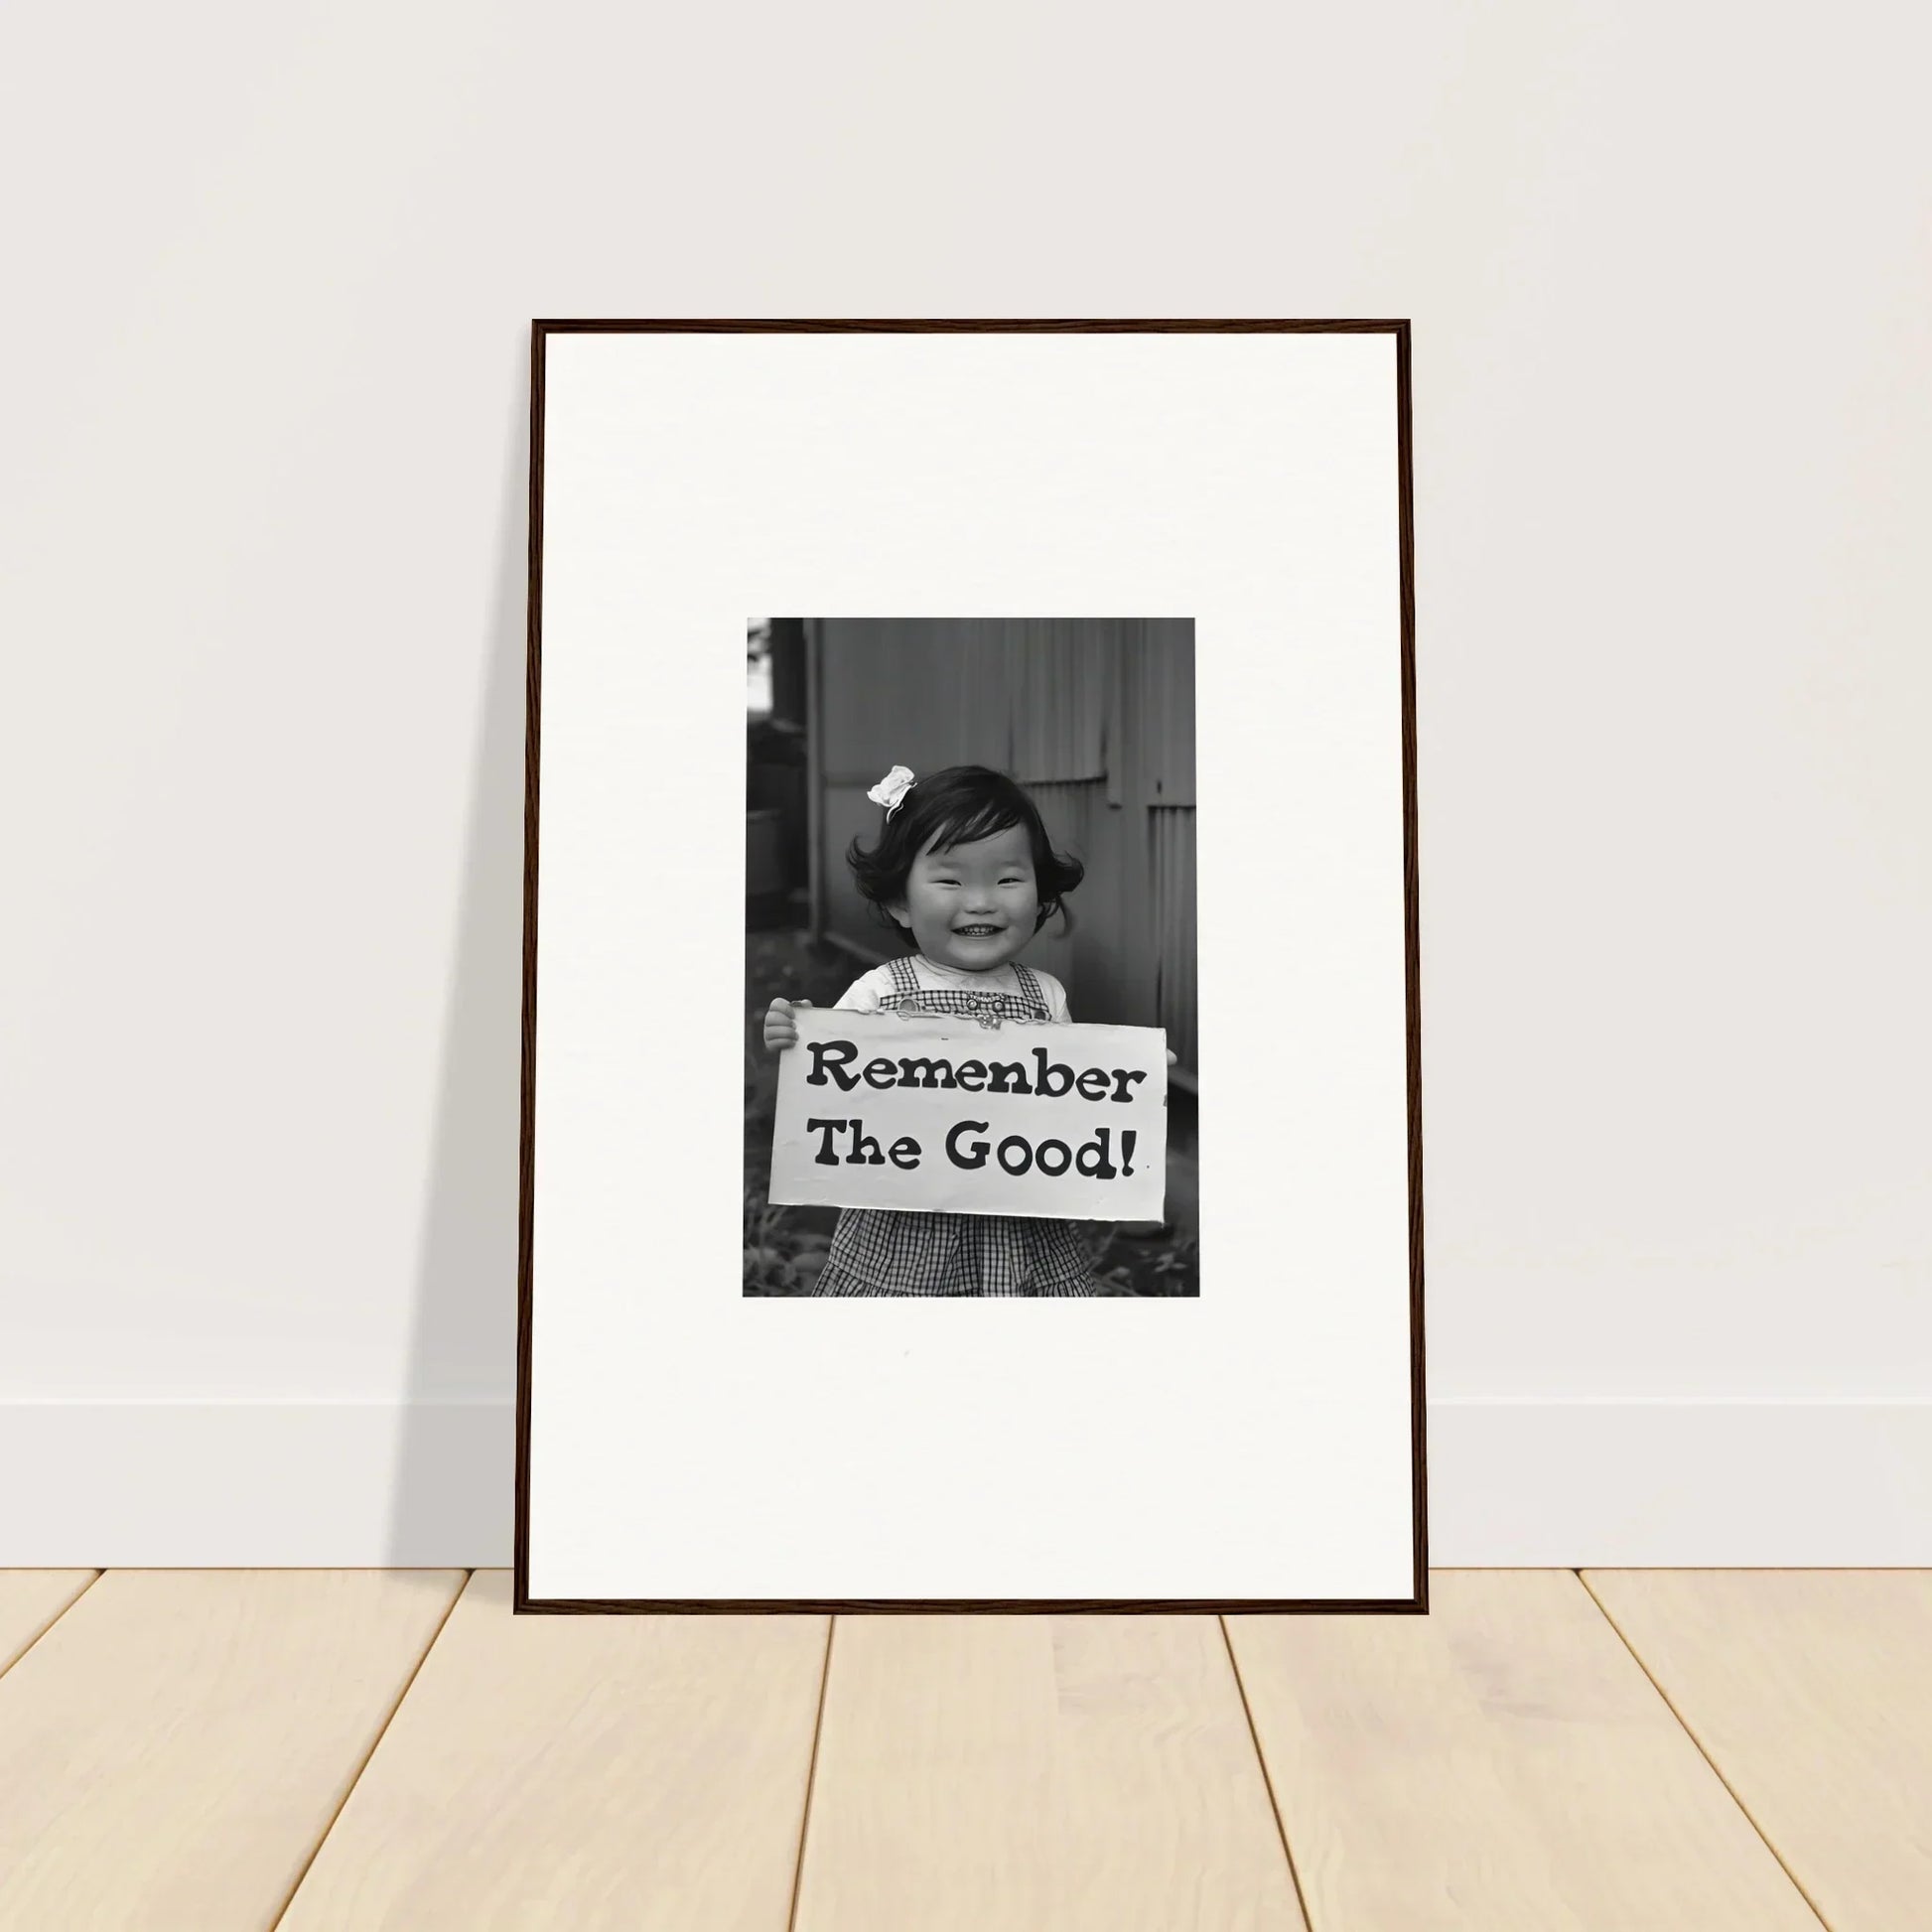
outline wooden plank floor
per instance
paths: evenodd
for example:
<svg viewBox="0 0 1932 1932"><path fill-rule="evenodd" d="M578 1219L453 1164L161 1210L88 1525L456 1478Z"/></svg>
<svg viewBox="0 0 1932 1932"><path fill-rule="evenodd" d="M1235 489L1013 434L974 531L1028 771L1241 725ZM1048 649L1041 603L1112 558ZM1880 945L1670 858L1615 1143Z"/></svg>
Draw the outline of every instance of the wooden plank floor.
<svg viewBox="0 0 1932 1932"><path fill-rule="evenodd" d="M801 1871L796 1932L1126 1932L1199 1926L1258 1932L1304 1932L1305 1925L1221 1629L1211 1616L940 1616L841 1617L831 1650L811 1818Z"/></svg>
<svg viewBox="0 0 1932 1932"><path fill-rule="evenodd" d="M1932 1925L1932 1571L1854 1574L1827 1572L1589 1572L1585 1583L1653 1676L1677 1715L1833 1932L1896 1932L1909 1925Z"/></svg>
<svg viewBox="0 0 1932 1932"><path fill-rule="evenodd" d="M502 1573L0 1572L0 1928L422 1932L645 1926L664 1932L1889 1932L1932 1922L1932 1572L1438 1572L1430 1618L995 1617L513 1618Z"/></svg>
<svg viewBox="0 0 1932 1932"><path fill-rule="evenodd" d="M1425 1931L1478 1924L1498 1932L1648 1932L1675 1926L1713 1932L1816 1932L1812 1912L1572 1573L1475 1572L1437 1575L1428 1618L1229 1618L1231 1638L1313 1923L1325 1932Z"/></svg>

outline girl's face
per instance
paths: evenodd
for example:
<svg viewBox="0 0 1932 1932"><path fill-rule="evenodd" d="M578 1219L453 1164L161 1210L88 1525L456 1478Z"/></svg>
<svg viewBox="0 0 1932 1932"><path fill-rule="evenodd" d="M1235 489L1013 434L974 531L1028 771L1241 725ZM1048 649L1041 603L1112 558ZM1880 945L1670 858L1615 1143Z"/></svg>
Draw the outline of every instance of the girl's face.
<svg viewBox="0 0 1932 1932"><path fill-rule="evenodd" d="M1035 935L1038 909L1037 890L1029 835L1021 824L986 837L939 851L929 844L912 863L903 898L887 907L894 917L910 927L919 952L935 963L974 972L992 971L1016 957Z"/></svg>

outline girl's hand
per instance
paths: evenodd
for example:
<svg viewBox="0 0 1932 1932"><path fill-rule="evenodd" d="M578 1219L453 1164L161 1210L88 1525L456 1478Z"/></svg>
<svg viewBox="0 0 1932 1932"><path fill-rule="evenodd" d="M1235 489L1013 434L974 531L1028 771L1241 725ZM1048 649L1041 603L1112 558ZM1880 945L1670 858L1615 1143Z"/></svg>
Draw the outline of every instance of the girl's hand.
<svg viewBox="0 0 1932 1932"><path fill-rule="evenodd" d="M798 1035L795 1023L791 1016L794 1007L809 1007L812 1003L808 1001L789 1002L780 997L770 1003L763 1020L763 1043L767 1049L778 1051L796 1044Z"/></svg>
<svg viewBox="0 0 1932 1932"><path fill-rule="evenodd" d="M1177 1065L1177 1054L1174 1049L1167 1048L1167 1061L1170 1066Z"/></svg>

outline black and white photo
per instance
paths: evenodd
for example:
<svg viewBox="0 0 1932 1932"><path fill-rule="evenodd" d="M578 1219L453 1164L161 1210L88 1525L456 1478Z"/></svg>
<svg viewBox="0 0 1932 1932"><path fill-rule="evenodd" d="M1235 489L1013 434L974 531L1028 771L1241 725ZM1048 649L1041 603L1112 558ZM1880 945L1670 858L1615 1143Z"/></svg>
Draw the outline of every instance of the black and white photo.
<svg viewBox="0 0 1932 1932"><path fill-rule="evenodd" d="M1188 1297L1199 1295L1193 631L1187 620L763 620L748 626L746 1295L1013 1298ZM916 1070L920 1092L889 1084L880 1056L842 1040L839 1060L814 1043L793 1118L779 1122L779 1067L797 1044L797 1013L941 1018L969 1049L958 1069L925 1053L890 1063ZM1071 1053L1117 1037L1154 1056L1140 1071L1050 1058L1039 1030L1073 1027ZM898 1029L873 1025L870 1036L890 1058Z"/></svg>

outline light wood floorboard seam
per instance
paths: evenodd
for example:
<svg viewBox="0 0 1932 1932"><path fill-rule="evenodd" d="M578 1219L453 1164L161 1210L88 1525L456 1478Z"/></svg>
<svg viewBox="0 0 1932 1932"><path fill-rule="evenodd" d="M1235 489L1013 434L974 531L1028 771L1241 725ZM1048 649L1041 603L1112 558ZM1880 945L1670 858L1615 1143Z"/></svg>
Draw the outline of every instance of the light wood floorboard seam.
<svg viewBox="0 0 1932 1932"><path fill-rule="evenodd" d="M105 1572L97 1568L92 1576L29 1640L14 1657L0 1665L0 1679L17 1666L100 1580Z"/></svg>
<svg viewBox="0 0 1932 1932"><path fill-rule="evenodd" d="M1573 1573L1685 1734L1689 1738L1822 1927L1834 1932L1820 1907L1795 1872L1692 1725L1580 1569Z"/></svg>
<svg viewBox="0 0 1932 1932"><path fill-rule="evenodd" d="M340 1800L295 1876L267 1928L271 1932L280 1927L322 1850L414 1684L474 1577L475 1571L466 1569L462 1586L454 1592L427 1645L423 1649L369 1746L346 1783Z"/></svg>
<svg viewBox="0 0 1932 1932"><path fill-rule="evenodd" d="M839 1619L835 1614L827 1616L827 1633L806 1784L801 1812L797 1854L785 1932L795 1932L799 1906L825 1711L834 1638Z"/></svg>
<svg viewBox="0 0 1932 1932"><path fill-rule="evenodd" d="M1225 1615L1216 1618L1247 1724L1250 1739L1263 1780L1300 1911L1309 1932L1316 1932L1294 1855L1286 1824L1259 1736L1253 1712L1241 1674Z"/></svg>

